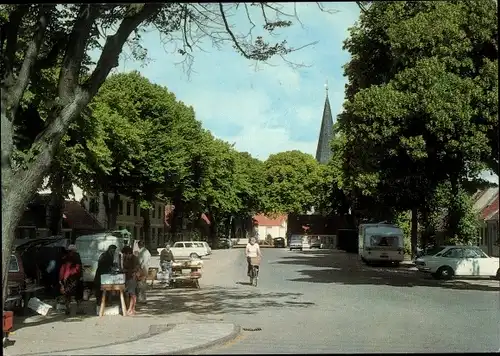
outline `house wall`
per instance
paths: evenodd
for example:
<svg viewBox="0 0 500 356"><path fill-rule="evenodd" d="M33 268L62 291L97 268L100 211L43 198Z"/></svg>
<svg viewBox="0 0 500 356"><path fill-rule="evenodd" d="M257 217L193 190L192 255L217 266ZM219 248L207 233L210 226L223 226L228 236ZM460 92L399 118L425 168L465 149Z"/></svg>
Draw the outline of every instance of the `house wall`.
<svg viewBox="0 0 500 356"><path fill-rule="evenodd" d="M145 235L143 218L140 214L139 205L132 199L125 196L120 196L120 199L116 224L116 230L127 229L132 235L133 239L144 239ZM161 202L155 202L149 212L150 220L150 234L151 240L147 242L148 248L155 249L164 243L165 225L164 227L165 203ZM107 226L107 217L105 212L104 199L104 193L100 193L99 196L88 196L83 201L84 206L88 212L102 224L102 226ZM107 193L110 199L113 197L113 193Z"/></svg>
<svg viewBox="0 0 500 356"><path fill-rule="evenodd" d="M287 226L286 222L279 226L258 226L257 229L260 241L264 241L266 238L269 233L273 238L279 237L282 237L286 239Z"/></svg>

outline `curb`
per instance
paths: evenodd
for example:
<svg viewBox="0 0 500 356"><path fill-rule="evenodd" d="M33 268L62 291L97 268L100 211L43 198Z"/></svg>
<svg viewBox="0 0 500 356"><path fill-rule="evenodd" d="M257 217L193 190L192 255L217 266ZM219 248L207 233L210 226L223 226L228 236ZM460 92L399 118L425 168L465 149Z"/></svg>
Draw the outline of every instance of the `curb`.
<svg viewBox="0 0 500 356"><path fill-rule="evenodd" d="M194 353L194 352L221 345L233 340L241 333L241 328L239 325L233 324L233 329L232 333L224 337L205 343L205 344L169 353L165 353L168 355L188 355Z"/></svg>

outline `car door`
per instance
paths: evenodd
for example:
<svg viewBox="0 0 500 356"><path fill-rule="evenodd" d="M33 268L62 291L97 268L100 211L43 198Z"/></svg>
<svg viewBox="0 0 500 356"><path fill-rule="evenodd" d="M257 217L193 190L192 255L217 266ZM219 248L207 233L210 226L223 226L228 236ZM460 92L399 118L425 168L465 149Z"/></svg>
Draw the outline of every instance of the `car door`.
<svg viewBox="0 0 500 356"><path fill-rule="evenodd" d="M467 269L467 275L470 276L480 276L482 271L480 270L485 269L486 265L481 267L480 259L481 255L473 248L466 247L463 250L464 255L463 256L465 265Z"/></svg>
<svg viewBox="0 0 500 356"><path fill-rule="evenodd" d="M449 249L442 254L442 263L451 267L454 271L455 275L460 276L469 275L471 267L467 265L467 264L463 257L463 249L458 247L454 247Z"/></svg>
<svg viewBox="0 0 500 356"><path fill-rule="evenodd" d="M471 249L475 255L475 260L477 264L478 268L477 276L495 276L498 268L498 264L496 260L491 258L486 254L480 248L476 247L471 247Z"/></svg>
<svg viewBox="0 0 500 356"><path fill-rule="evenodd" d="M185 252L184 243L180 242L176 242L173 247L172 251L174 255L174 257L179 258L185 257Z"/></svg>

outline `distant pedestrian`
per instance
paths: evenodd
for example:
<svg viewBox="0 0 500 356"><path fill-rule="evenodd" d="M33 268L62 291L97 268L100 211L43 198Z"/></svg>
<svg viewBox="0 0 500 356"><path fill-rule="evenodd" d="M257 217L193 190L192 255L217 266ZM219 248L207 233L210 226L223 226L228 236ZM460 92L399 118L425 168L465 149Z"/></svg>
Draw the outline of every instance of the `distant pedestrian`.
<svg viewBox="0 0 500 356"><path fill-rule="evenodd" d="M66 315L70 315L70 305L72 297L74 297L77 303L77 314L83 314L81 307L81 302L83 299L83 277L82 264L80 256L76 251L76 245L69 245L66 254L63 259L62 265L59 272L59 279L61 291L65 298L66 312L65 310Z"/></svg>
<svg viewBox="0 0 500 356"><path fill-rule="evenodd" d="M138 255L139 262L142 273L141 274L141 279L138 280L138 286L137 284L138 292L138 301L142 303L146 302L147 276L148 276L151 259L151 254L145 246L144 240L140 240L138 243L139 250Z"/></svg>
<svg viewBox="0 0 500 356"><path fill-rule="evenodd" d="M142 274L140 264L137 256L135 256L131 247L126 246L122 249L123 259L123 267L125 275L126 281L125 292L129 298L129 306L127 312L128 315L135 315L136 313L135 306L136 308L137 296L136 292L137 290L137 282L141 277Z"/></svg>
<svg viewBox="0 0 500 356"><path fill-rule="evenodd" d="M164 246L166 247L161 251L160 256L160 266L164 274L167 274L166 278L165 278L167 286L169 285L172 274L172 263L176 261L175 260L174 256L170 248L170 246L168 243Z"/></svg>

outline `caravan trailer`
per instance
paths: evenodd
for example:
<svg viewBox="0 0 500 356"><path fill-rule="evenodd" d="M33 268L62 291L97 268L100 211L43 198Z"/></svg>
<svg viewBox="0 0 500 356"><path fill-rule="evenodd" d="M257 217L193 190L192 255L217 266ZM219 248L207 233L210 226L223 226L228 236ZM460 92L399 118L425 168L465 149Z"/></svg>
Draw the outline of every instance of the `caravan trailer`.
<svg viewBox="0 0 500 356"><path fill-rule="evenodd" d="M384 223L375 223L373 224L360 224L359 229L359 249L358 253L362 261L367 264L379 262L386 262L398 265L404 260L404 234L402 229L395 225Z"/></svg>

